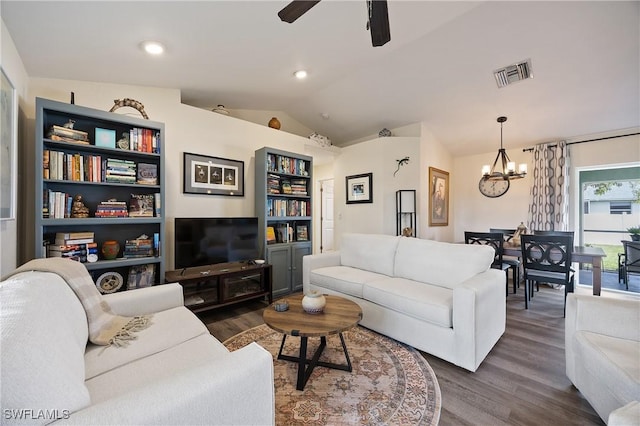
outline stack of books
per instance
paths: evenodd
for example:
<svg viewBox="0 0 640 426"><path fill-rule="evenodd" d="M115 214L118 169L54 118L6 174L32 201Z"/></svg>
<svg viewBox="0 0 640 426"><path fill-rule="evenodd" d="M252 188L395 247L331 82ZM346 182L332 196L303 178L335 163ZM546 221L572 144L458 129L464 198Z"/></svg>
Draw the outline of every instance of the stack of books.
<svg viewBox="0 0 640 426"><path fill-rule="evenodd" d="M122 201L109 200L107 201L103 201L98 204L96 212L94 217L128 217L128 211L126 202Z"/></svg>
<svg viewBox="0 0 640 426"><path fill-rule="evenodd" d="M105 182L122 183L136 183L137 178L136 167L136 163L132 161L108 158L105 164Z"/></svg>
<svg viewBox="0 0 640 426"><path fill-rule="evenodd" d="M305 179L292 179L291 182L291 190L293 195L307 195L307 183Z"/></svg>
<svg viewBox="0 0 640 426"><path fill-rule="evenodd" d="M55 125L54 125L48 130L47 137L52 140L66 142L84 144L89 144L88 133L83 131L71 129L71 128Z"/></svg>
<svg viewBox="0 0 640 426"><path fill-rule="evenodd" d="M85 232L56 233L54 244L48 245L47 257L62 257L81 262L95 262L98 258L98 251L97 244L94 240L94 232Z"/></svg>
<svg viewBox="0 0 640 426"><path fill-rule="evenodd" d="M154 256L153 240L145 238L138 238L133 240L126 240L125 245L123 257L127 258L131 258L150 257Z"/></svg>
<svg viewBox="0 0 640 426"><path fill-rule="evenodd" d="M272 194L280 194L280 177L277 175L269 174L267 177L267 193Z"/></svg>

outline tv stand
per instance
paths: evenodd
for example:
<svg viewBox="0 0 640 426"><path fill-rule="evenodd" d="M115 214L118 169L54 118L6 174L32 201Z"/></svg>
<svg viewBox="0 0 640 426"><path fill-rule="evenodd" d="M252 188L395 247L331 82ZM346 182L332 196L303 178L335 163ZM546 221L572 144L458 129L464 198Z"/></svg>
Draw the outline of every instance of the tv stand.
<svg viewBox="0 0 640 426"><path fill-rule="evenodd" d="M167 271L164 278L168 282L176 282L182 285L184 294L185 306L194 312L201 312L235 304L243 301L267 297L269 304L272 303L272 266L268 264L259 265L248 262L229 262Z"/></svg>

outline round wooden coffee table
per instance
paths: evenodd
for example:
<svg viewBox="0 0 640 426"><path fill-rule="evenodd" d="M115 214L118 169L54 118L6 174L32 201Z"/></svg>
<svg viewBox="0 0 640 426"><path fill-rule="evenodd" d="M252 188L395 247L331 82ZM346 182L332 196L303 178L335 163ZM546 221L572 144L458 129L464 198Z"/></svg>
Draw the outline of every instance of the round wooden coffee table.
<svg viewBox="0 0 640 426"><path fill-rule="evenodd" d="M297 390L303 390L314 368L318 366L352 372L352 368L347 349L342 332L356 326L362 317L362 310L356 303L341 297L329 295L325 295L326 303L323 313L315 314L309 314L304 311L301 304L303 293L285 297L289 304L289 310L282 312L275 311L275 302L265 309L263 315L264 322L271 328L284 334L278 355L279 359L298 363ZM326 336L338 334L340 338L346 361L344 365L318 361L326 345ZM293 336L300 337L300 349L298 357L283 355L282 352L287 336ZM321 343L311 359L307 359L307 343L309 337L320 337Z"/></svg>

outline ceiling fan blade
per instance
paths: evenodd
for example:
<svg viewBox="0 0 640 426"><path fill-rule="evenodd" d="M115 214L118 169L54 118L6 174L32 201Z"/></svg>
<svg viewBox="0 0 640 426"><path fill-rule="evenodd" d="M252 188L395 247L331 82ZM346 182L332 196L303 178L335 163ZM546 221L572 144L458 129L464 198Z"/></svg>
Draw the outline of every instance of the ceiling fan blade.
<svg viewBox="0 0 640 426"><path fill-rule="evenodd" d="M369 0L369 26L371 34L372 43L374 47L382 46L391 40L388 13L388 6L386 0Z"/></svg>
<svg viewBox="0 0 640 426"><path fill-rule="evenodd" d="M314 6L321 0L294 0L277 13L282 21L289 23L292 23Z"/></svg>

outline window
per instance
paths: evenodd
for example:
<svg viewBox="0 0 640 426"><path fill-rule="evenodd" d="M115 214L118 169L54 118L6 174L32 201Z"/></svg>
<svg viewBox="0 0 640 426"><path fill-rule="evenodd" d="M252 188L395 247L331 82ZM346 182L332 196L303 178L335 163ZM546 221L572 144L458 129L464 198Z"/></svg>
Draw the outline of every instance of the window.
<svg viewBox="0 0 640 426"><path fill-rule="evenodd" d="M610 214L631 214L631 206L632 202L630 201L613 201L611 202L610 203Z"/></svg>

